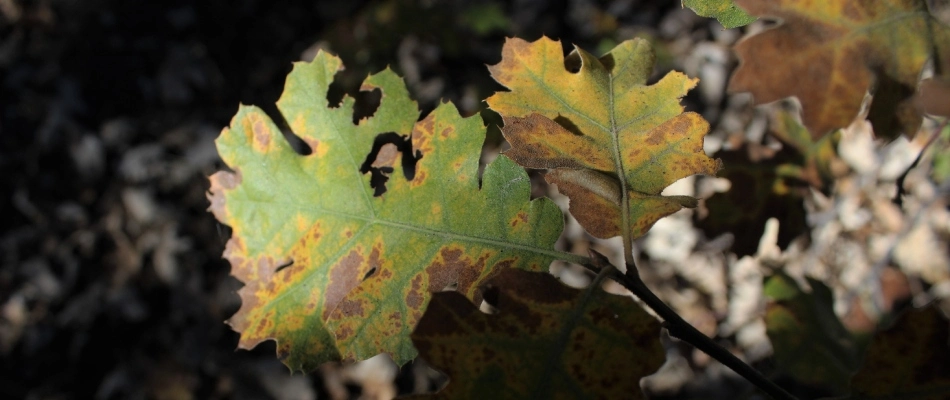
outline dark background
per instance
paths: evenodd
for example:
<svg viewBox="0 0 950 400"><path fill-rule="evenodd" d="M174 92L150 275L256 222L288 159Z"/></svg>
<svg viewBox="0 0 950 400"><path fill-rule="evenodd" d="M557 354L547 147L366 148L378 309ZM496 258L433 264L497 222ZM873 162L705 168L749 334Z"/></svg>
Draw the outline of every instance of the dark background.
<svg viewBox="0 0 950 400"><path fill-rule="evenodd" d="M423 110L431 110L439 99L454 100L467 115L485 108L480 100L501 87L492 82L484 65L497 63L505 36L534 40L544 34L597 52L635 34L673 42L660 25L675 24L677 35L709 36L709 22L681 9L678 1L338 1L132 1L0 0L0 253L0 399L235 398L305 398L328 393L325 381L332 367L304 376L289 377L269 342L252 351L235 351L238 336L223 323L239 306L239 282L228 276L229 266L220 256L230 231L206 211L207 176L222 167L212 143L241 103L259 105L278 120L275 104L293 62L313 56L319 47L340 55L346 67L329 97L332 105L346 92L353 95L364 77L389 65L404 77ZM398 388L405 393L416 388L404 369ZM657 74L676 66L661 55ZM702 111L707 107L691 95L687 107ZM352 383L353 394L363 389Z"/></svg>

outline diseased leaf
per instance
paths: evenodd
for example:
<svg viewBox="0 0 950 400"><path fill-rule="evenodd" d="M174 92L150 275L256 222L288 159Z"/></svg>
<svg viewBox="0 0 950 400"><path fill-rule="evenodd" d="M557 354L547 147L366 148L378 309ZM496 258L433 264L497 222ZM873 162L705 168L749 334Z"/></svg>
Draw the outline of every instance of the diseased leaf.
<svg viewBox="0 0 950 400"><path fill-rule="evenodd" d="M450 381L442 391L426 398L463 399L628 399L644 398L639 386L640 378L653 373L663 364L665 356L659 338L660 323L627 298L606 293L600 287L599 280L584 290L570 289L550 275L506 269L490 282L497 292L497 314L482 314L470 301L455 293L436 293L412 337L423 358L448 374Z"/></svg>
<svg viewBox="0 0 950 400"><path fill-rule="evenodd" d="M818 280L807 278L811 293L803 291L793 279L780 273L766 279L764 293L771 300L767 306L765 318L767 333L773 346L776 369L802 384L825 395L843 395L848 393L848 381L858 365L858 356L856 347L850 334L837 317L833 310L833 298L830 289Z"/></svg>
<svg viewBox="0 0 950 400"><path fill-rule="evenodd" d="M862 367L851 380L851 399L927 399L940 400L950 398L950 324L935 303L922 309L911 310L898 318L890 328L876 334L868 348Z"/></svg>
<svg viewBox="0 0 950 400"><path fill-rule="evenodd" d="M280 358L294 370L308 370L330 360L367 358L386 351L400 364L416 356L409 337L433 293L455 284L465 297L480 301L479 283L503 268L546 269L557 253L552 250L563 223L558 207L545 198L529 202L529 182L525 171L503 156L486 168L481 186L478 178L479 156L486 129L478 118L462 119L452 104L443 104L417 124L418 111L400 78L388 69L365 79L362 90L379 89L383 95L374 116L352 123L353 99L346 96L339 107L327 108L326 94L335 73L342 68L340 60L321 51L312 63L297 63L287 79L285 90L277 105L292 131L312 147L312 154L302 157L292 150L275 124L259 108L243 106L216 142L221 158L234 172L221 171L211 176L210 206L218 220L231 226L234 231L225 252L234 276L246 284L239 292L243 306L228 322L241 336L239 348L250 348L267 339L277 340ZM396 167L393 154L366 160L378 134L411 135L412 154L418 159L412 180L397 172L390 176L385 193L374 198L369 175L359 172L365 160L377 167Z"/></svg>
<svg viewBox="0 0 950 400"><path fill-rule="evenodd" d="M729 29L744 26L753 22L757 19L751 16L735 4L733 0L683 0L682 5L691 9L698 15L705 17L709 17L716 18L725 28Z"/></svg>
<svg viewBox="0 0 950 400"><path fill-rule="evenodd" d="M914 93L921 70L927 60L933 57L938 65L937 71L947 71L950 66L950 29L931 16L924 0L838 0L816 1L780 0L735 0L738 5L756 17L781 20L779 25L747 38L735 46L741 62L730 83L729 90L733 92L752 91L757 103L766 103L794 95L801 101L804 123L814 137L818 138L836 129L846 127L858 114L866 91L875 85L875 95L869 114L876 133L892 138L901 131L912 137L920 127L921 119L910 98Z"/></svg>
<svg viewBox="0 0 950 400"><path fill-rule="evenodd" d="M517 39L507 39L502 51L502 62L490 67L492 77L511 91L497 93L487 99L489 106L504 117L503 133L513 147L506 154L521 165L529 168L550 169L545 178L570 199L570 211L591 235L602 238L622 235L625 228L630 229L630 239L643 235L659 219L684 207L695 207L696 199L684 196L660 196L661 191L678 179L695 174L715 174L721 164L703 153L703 138L708 130L708 123L696 113L684 113L679 101L698 81L678 72L671 72L654 85L645 85L654 65L654 53L647 40L637 39L624 42L599 59L577 47L565 60L560 42L543 37L532 43Z"/></svg>

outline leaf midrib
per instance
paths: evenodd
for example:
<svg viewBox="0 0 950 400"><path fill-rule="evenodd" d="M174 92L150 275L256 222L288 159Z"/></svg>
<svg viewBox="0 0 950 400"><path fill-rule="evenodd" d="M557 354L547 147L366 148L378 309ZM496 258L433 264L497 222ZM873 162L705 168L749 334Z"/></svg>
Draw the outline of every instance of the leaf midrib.
<svg viewBox="0 0 950 400"><path fill-rule="evenodd" d="M599 290L600 286L607 274L601 274L594 278L590 283L583 291L581 297L577 302L567 318L563 319L565 322L562 329L558 332L553 344L554 351L549 352L549 356L544 364L544 368L540 375L542 377L551 377L555 370L555 366L562 366L563 355L568 348L567 344L570 338L570 335L579 324L587 310L587 305L593 297L594 291ZM531 393L545 394L537 398L550 398L550 391L552 387L549 380L542 379L538 382L535 382L535 386ZM574 383L572 380L567 382Z"/></svg>

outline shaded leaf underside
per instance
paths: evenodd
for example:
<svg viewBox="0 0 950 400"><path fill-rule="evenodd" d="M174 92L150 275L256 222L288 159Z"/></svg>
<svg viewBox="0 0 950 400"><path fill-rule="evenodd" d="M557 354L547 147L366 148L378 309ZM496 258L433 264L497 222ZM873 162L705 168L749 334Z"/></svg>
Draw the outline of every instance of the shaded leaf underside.
<svg viewBox="0 0 950 400"><path fill-rule="evenodd" d="M267 339L277 340L279 357L294 370L309 370L328 360L364 359L385 351L402 364L416 355L408 336L434 293L457 283L457 290L473 301L480 301L479 283L505 267L543 271L558 254L552 249L563 224L559 209L547 199L529 200L529 181L524 171L504 156L487 167L479 189L478 159L486 131L479 118L462 119L452 104L442 104L422 121L416 122L419 112L400 78L388 69L366 79L361 90L379 89L383 95L374 116L352 123L353 99L346 96L339 107L327 108L326 93L335 73L343 67L338 59L322 52L310 63L296 63L277 106L292 131L312 148L312 154L302 157L293 151L275 124L258 108L243 105L216 142L221 158L234 172L221 171L212 176L209 198L216 218L234 229L224 254L232 266L232 274L246 285L239 292L243 306L228 322L241 336L239 347L250 348ZM420 156L412 181L393 173L384 195L374 198L369 176L359 171L378 134L390 132L410 136L414 153Z"/></svg>
<svg viewBox="0 0 950 400"><path fill-rule="evenodd" d="M858 360L857 351L849 333L837 317L833 309L833 296L830 289L819 281L809 278L808 282L812 289L811 293L804 292L792 278L782 273L769 277L764 286L764 292L771 300L766 309L765 321L768 335L773 346L776 368L799 382L838 395L848 394L849 379L857 368Z"/></svg>
<svg viewBox="0 0 950 400"><path fill-rule="evenodd" d="M923 308L910 310L898 318L890 328L876 334L869 347L861 369L855 374L851 381L852 391L851 399L946 399L950 397L950 322L942 313L936 303Z"/></svg>
<svg viewBox="0 0 950 400"><path fill-rule="evenodd" d="M550 275L508 269L492 280L489 284L498 291L496 315L483 314L465 298L455 293L436 293L412 337L423 358L448 374L451 380L441 392L423 398L466 399L630 399L643 398L639 385L640 378L653 373L662 365L665 355L659 339L659 322L633 303L630 298L607 294L599 286L599 280L584 290L576 290L563 285Z"/></svg>
<svg viewBox="0 0 950 400"><path fill-rule="evenodd" d="M502 49L502 62L489 68L493 78L511 91L499 92L487 99L489 106L504 117L503 133L513 148L504 153L524 167L552 170L545 176L547 181L557 185L559 191L570 198L570 211L587 231L596 237L605 238L622 235L623 221L628 223L632 238L643 235L659 219L684 207L695 206L696 200L686 196L660 196L661 191L676 180L695 174L716 174L721 163L704 155L702 144L709 124L696 113L684 113L679 101L697 82L678 72L671 72L654 85L645 85L654 65L654 52L647 41L639 39L624 42L599 59L577 47L566 59L559 42L544 37L532 43L519 39L508 39Z"/></svg>
<svg viewBox="0 0 950 400"><path fill-rule="evenodd" d="M931 16L923 0L823 0L819 1L779 0L773 1L751 0L734 0L753 16L781 21L779 25L745 39L734 47L741 62L730 83L729 91L750 91L759 105L795 95L801 102L804 123L816 139L848 124L857 116L866 92L873 84L878 87L869 113L877 133L892 137L900 131L912 137L920 126L921 118L909 99L913 95L921 69L929 58L935 58L938 72L946 73L950 67L950 29Z"/></svg>

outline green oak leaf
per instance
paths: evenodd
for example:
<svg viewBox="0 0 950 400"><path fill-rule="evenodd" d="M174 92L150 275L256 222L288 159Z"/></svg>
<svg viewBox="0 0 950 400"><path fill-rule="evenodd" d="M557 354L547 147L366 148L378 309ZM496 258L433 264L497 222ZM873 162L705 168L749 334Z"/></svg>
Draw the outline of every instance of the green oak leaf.
<svg viewBox="0 0 950 400"><path fill-rule="evenodd" d="M443 104L422 120L400 77L388 69L365 79L361 90L381 90L380 104L373 116L352 122L354 99L346 96L338 107L327 107L327 90L343 63L337 58L321 51L311 63L295 63L277 106L292 131L312 148L311 155L299 155L290 147L273 121L259 108L243 105L216 142L219 153L231 171L220 171L212 176L209 198L214 216L234 230L223 255L231 262L232 274L246 285L239 292L243 305L228 322L241 336L238 347L248 349L265 340L276 340L279 357L293 370L311 370L323 362L345 359L362 360L386 351L401 365L417 355L409 336L434 293L452 286L469 299L480 301L479 284L505 267L544 271L560 253L552 250L564 224L556 204L546 199L529 200L529 180L524 170L503 156L486 168L482 182L478 176L480 150L486 134L480 118L461 118L453 104ZM377 167L398 168L393 151L367 160L378 134L408 135L416 162L412 179L405 177L410 172L390 174L385 193L375 197L370 175L360 172L365 161Z"/></svg>

